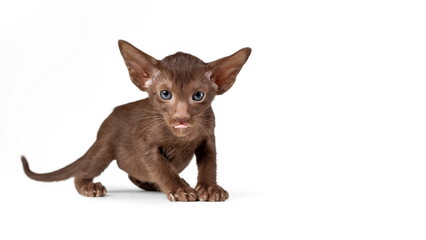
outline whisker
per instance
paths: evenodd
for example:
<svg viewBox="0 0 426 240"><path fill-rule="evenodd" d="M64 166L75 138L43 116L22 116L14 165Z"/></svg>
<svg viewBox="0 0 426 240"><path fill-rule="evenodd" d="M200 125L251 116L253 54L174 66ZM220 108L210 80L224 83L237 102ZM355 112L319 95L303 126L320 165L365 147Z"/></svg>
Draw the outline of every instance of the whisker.
<svg viewBox="0 0 426 240"><path fill-rule="evenodd" d="M212 133L211 133L206 129L211 129L211 127L210 122L205 121L203 118L198 118L194 120L197 122L198 129L202 131L201 132L200 134L207 136L209 139L209 140L213 141L212 137Z"/></svg>

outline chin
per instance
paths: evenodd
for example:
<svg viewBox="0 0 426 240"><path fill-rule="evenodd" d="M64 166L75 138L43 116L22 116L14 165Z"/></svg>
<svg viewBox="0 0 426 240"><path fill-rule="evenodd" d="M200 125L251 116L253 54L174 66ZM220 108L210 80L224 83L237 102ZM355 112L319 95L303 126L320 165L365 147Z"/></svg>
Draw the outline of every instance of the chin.
<svg viewBox="0 0 426 240"><path fill-rule="evenodd" d="M180 137L184 137L188 136L191 132L191 129L187 128L189 129L176 129L172 127L172 131L175 136Z"/></svg>

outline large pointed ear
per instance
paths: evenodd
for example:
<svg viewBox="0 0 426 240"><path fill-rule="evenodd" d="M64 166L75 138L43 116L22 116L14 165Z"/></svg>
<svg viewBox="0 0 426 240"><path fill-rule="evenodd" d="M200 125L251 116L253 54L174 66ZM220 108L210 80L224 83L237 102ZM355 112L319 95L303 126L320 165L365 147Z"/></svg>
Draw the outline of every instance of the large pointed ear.
<svg viewBox="0 0 426 240"><path fill-rule="evenodd" d="M147 91L153 80L156 75L160 72L158 68L158 62L156 59L141 51L129 43L123 40L119 40L118 43L121 54L129 71L130 78L133 82L139 89L143 91Z"/></svg>
<svg viewBox="0 0 426 240"><path fill-rule="evenodd" d="M247 60L251 53L251 48L244 48L231 55L217 60L209 63L208 64L211 70L210 73L211 73L210 77L214 83L218 86L217 94L220 95L224 93L231 88L235 81L236 77Z"/></svg>

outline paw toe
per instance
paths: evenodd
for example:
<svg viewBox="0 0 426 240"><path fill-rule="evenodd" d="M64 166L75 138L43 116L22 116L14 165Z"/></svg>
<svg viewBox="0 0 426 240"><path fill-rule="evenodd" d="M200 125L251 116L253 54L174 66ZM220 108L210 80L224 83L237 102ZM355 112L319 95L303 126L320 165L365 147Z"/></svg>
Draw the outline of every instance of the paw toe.
<svg viewBox="0 0 426 240"><path fill-rule="evenodd" d="M202 201L224 201L229 198L229 193L219 186L215 185L217 186L206 187L200 186L197 187L197 192L199 196L199 200Z"/></svg>
<svg viewBox="0 0 426 240"><path fill-rule="evenodd" d="M83 185L78 188L78 192L82 195L88 197L102 197L106 195L107 191L106 189L101 183L85 182Z"/></svg>

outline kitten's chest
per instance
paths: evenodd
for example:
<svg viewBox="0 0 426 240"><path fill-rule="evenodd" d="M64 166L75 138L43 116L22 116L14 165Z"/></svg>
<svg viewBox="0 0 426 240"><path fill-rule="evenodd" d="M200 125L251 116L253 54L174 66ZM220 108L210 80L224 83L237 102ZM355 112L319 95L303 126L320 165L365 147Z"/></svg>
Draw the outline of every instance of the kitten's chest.
<svg viewBox="0 0 426 240"><path fill-rule="evenodd" d="M194 155L195 150L197 146L197 142L190 142L192 143L180 144L166 145L161 147L160 149L160 153L168 160L175 169L177 172L181 172L189 164L192 159Z"/></svg>

